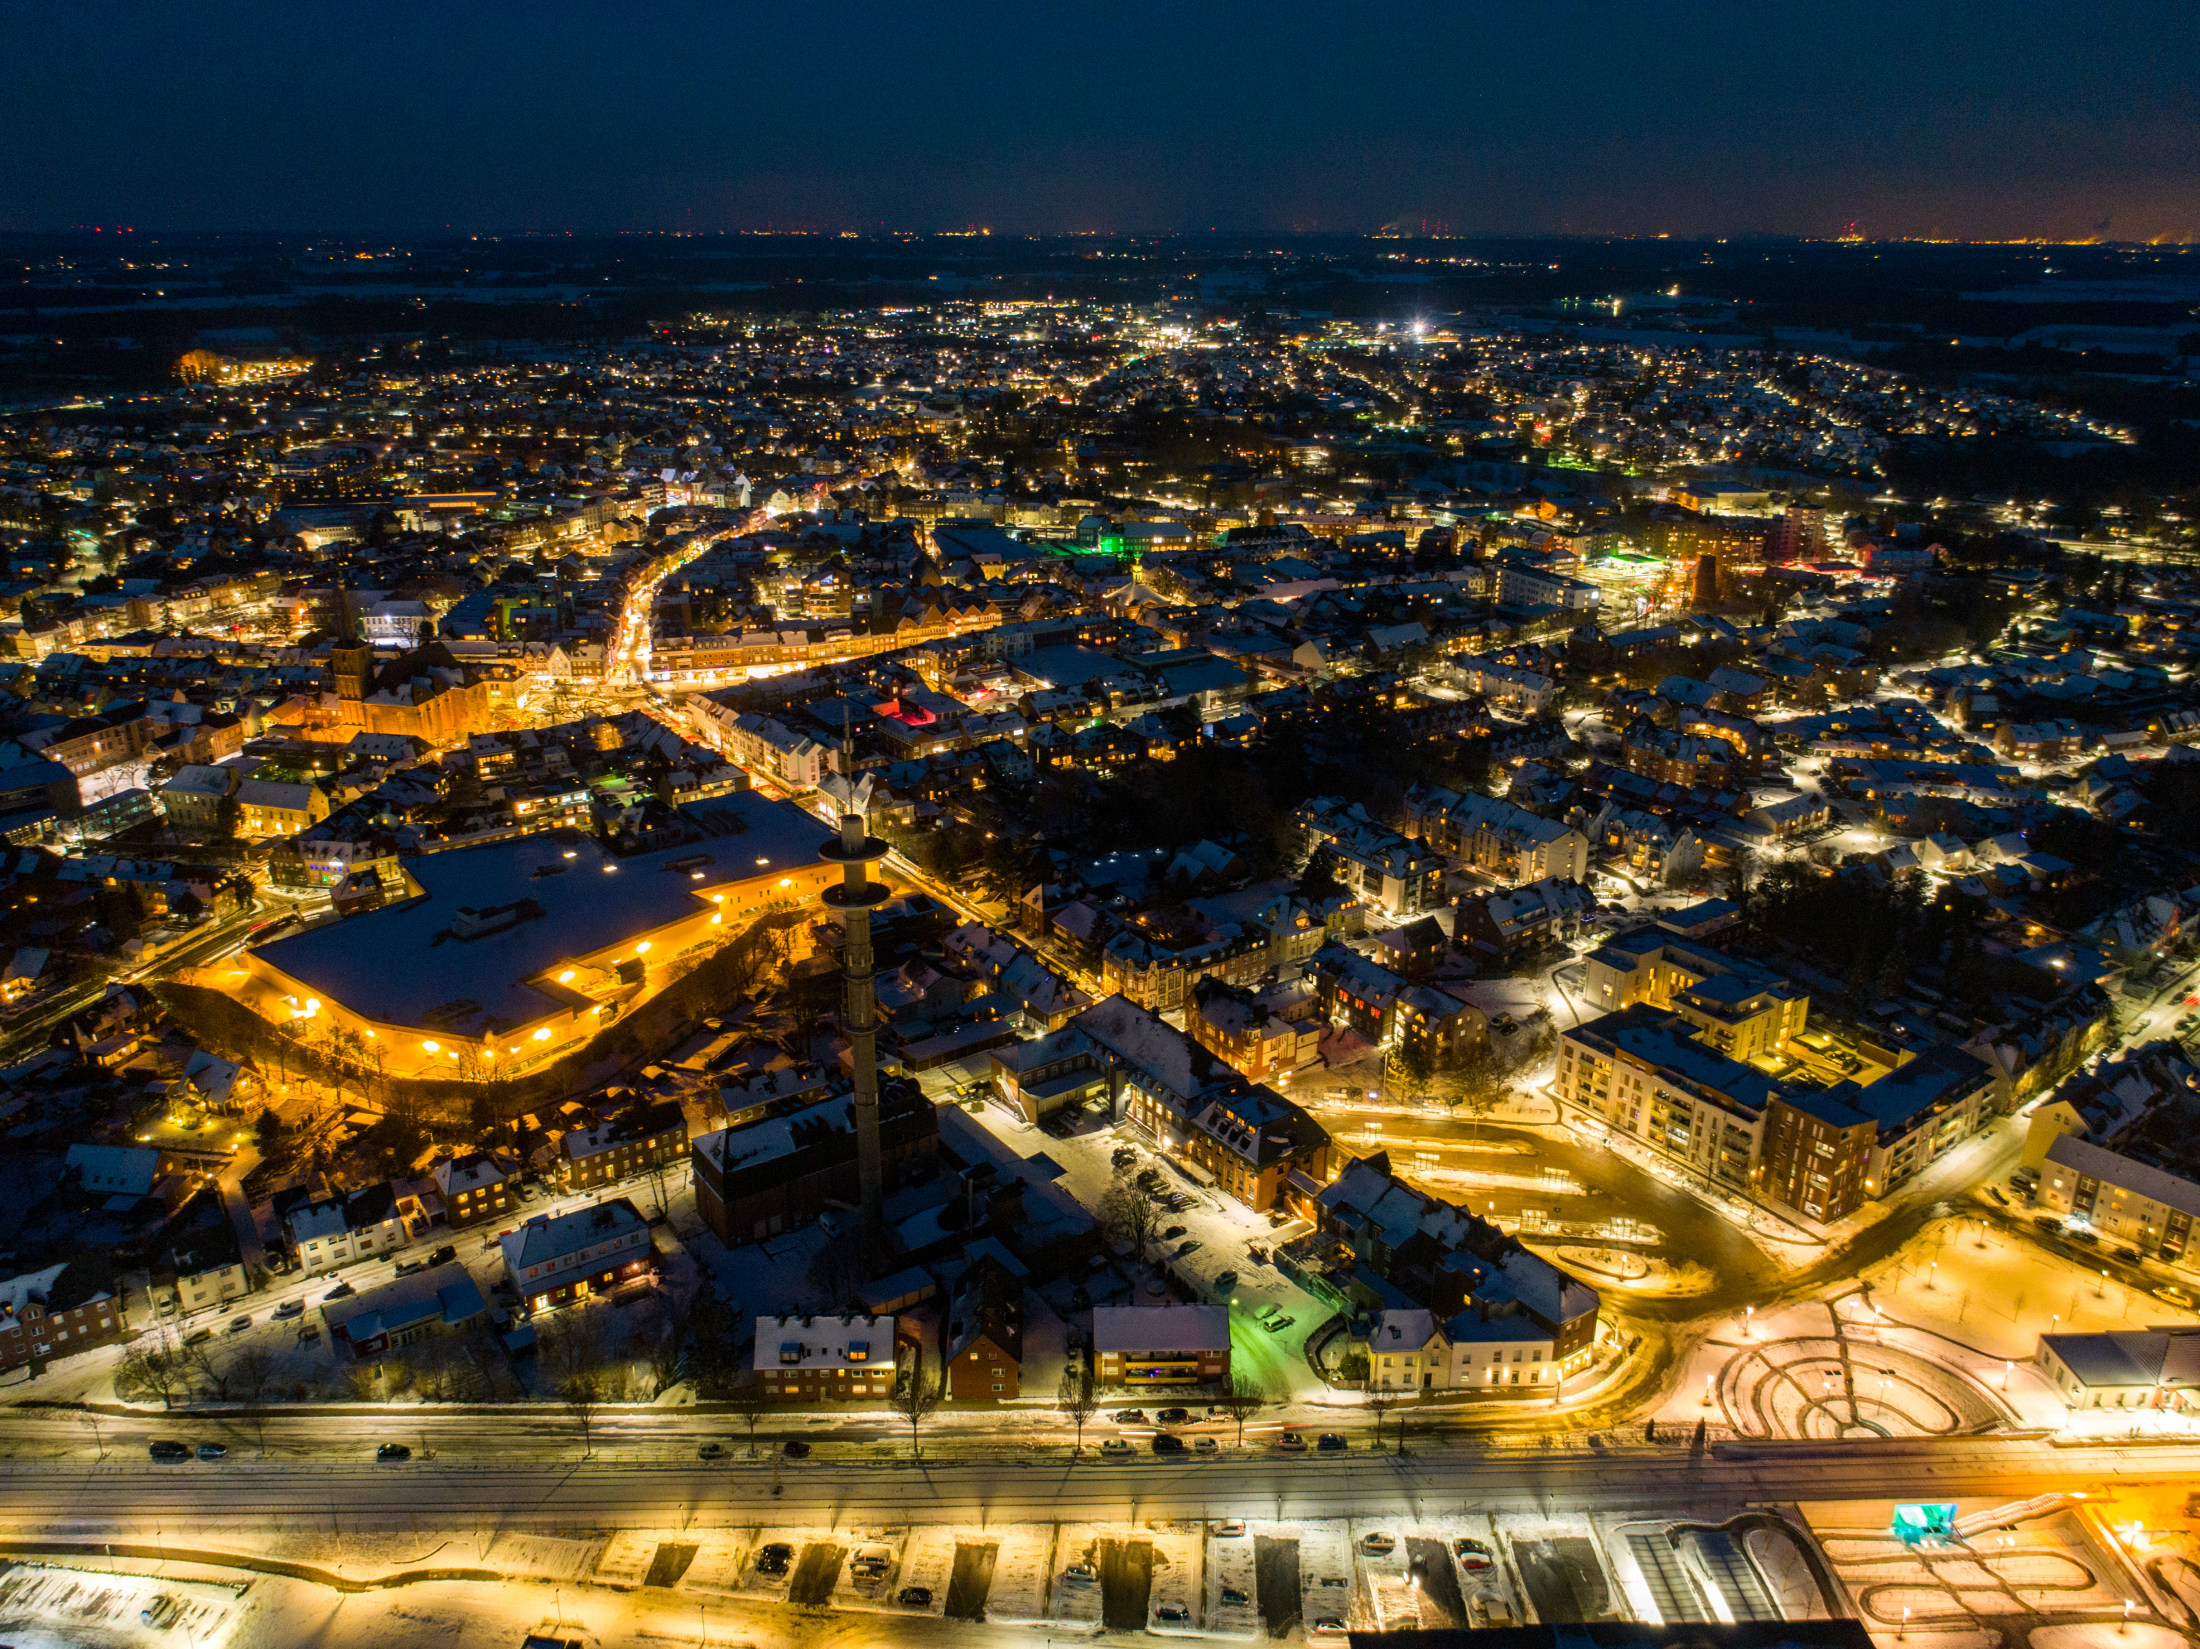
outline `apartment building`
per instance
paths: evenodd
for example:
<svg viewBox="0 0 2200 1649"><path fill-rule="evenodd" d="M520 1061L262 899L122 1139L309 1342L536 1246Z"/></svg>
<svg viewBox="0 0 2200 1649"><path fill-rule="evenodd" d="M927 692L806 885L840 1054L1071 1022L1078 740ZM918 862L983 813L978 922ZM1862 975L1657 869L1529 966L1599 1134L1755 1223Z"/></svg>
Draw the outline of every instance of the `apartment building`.
<svg viewBox="0 0 2200 1649"><path fill-rule="evenodd" d="M1646 1003L1594 1019L1563 1034L1555 1087L1562 1101L1592 1114L1714 1182L1738 1191L1748 1189L1758 1159L1766 1105L1775 1088L1772 1079L1696 1040L1687 1023Z"/></svg>
<svg viewBox="0 0 2200 1649"><path fill-rule="evenodd" d="M753 1368L764 1398L782 1405L857 1402L882 1404L893 1394L899 1357L896 1317L855 1314L838 1315L785 1315L756 1317Z"/></svg>
<svg viewBox="0 0 2200 1649"><path fill-rule="evenodd" d="M129 1331L125 1301L104 1274L104 1268L77 1260L14 1276L0 1283L0 1374L29 1365L35 1373L50 1361L121 1340Z"/></svg>
<svg viewBox="0 0 2200 1649"><path fill-rule="evenodd" d="M1094 1375L1099 1384L1143 1387L1188 1384L1227 1385L1232 1361L1228 1306L1171 1304L1158 1306L1098 1306L1093 1311Z"/></svg>
<svg viewBox="0 0 2200 1649"><path fill-rule="evenodd" d="M639 1105L595 1127L570 1131L559 1142L561 1176L567 1188L578 1190L619 1182L642 1173L675 1165L685 1156L688 1140L685 1113L677 1101L668 1100L649 1105Z"/></svg>
<svg viewBox="0 0 2200 1649"><path fill-rule="evenodd" d="M655 1272L656 1258L646 1218L626 1198L598 1203L557 1216L538 1215L498 1238L508 1277L531 1311L544 1311L607 1292Z"/></svg>
<svg viewBox="0 0 2200 1649"><path fill-rule="evenodd" d="M2200 1270L2200 1252L2192 1244L2192 1227L2200 1212L2200 1184L2068 1134L2048 1145L2036 1198L2041 1207L2101 1233L2103 1237L2186 1270Z"/></svg>

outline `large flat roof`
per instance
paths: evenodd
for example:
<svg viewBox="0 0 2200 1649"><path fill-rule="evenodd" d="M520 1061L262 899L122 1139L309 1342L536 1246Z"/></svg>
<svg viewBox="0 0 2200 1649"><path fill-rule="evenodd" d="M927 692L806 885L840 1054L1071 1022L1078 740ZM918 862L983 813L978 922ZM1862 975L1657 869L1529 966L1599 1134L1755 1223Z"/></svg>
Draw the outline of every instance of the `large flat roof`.
<svg viewBox="0 0 2200 1649"><path fill-rule="evenodd" d="M745 790L680 809L705 832L705 839L621 859L592 837L554 833L407 860L407 869L424 890L424 896L281 939L254 954L316 993L376 1022L425 1026L438 1009L468 999L506 1026L526 1023L553 1011L560 1004L523 982L561 961L599 951L697 912L700 897L714 886L812 866L828 834L824 825L792 805ZM451 922L459 908L492 909L525 899L543 913L468 940L453 936Z"/></svg>

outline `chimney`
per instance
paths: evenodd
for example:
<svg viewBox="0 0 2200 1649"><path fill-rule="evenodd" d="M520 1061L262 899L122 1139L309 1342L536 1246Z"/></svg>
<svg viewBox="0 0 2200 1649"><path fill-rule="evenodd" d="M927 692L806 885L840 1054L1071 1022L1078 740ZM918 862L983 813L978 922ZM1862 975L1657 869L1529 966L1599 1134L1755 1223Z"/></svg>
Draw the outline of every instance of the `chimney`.
<svg viewBox="0 0 2200 1649"><path fill-rule="evenodd" d="M851 1110L857 1138L860 1200L866 1222L874 1230L882 1223L883 1169L879 1131L875 1001L869 912L891 896L887 885L869 880L868 869L891 851L885 841L867 835L864 817L851 811L841 817L839 835L820 850L821 859L844 867L844 883L825 891L824 902L842 912L845 926L844 973L846 1000L846 1027L851 1043L854 1085ZM844 708L843 753L852 776L852 756Z"/></svg>

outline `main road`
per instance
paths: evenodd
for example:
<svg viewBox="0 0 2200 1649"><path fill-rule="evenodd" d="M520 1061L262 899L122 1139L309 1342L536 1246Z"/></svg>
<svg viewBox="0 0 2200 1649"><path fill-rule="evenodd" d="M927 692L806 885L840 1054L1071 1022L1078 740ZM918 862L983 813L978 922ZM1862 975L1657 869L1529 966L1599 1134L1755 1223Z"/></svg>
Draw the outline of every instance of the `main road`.
<svg viewBox="0 0 2200 1649"><path fill-rule="evenodd" d="M1018 1463L990 1460L817 1465L770 1459L668 1464L483 1462L474 1458L339 1466L251 1462L0 1465L0 1516L14 1532L159 1529L167 1539L281 1522L351 1532L367 1529L666 1528L771 1524L1060 1522L1160 1518L1423 1517L1462 1510L1547 1513L1559 1508L1713 1508L1802 1499L1945 1500L2083 1490L2093 1494L2191 1479L2192 1450L2175 1445L2061 1448L2029 1439L1983 1439L1726 1445L1700 1456L1683 1447L1440 1449L1424 1454L1289 1459L1268 1453L1174 1465L1154 1458Z"/></svg>

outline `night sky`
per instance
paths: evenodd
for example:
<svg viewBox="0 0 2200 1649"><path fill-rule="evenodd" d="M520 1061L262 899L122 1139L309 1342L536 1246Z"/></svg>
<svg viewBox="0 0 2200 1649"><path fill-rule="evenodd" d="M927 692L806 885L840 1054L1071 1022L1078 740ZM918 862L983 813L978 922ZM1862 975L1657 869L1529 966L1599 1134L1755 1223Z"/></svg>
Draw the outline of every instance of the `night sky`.
<svg viewBox="0 0 2200 1649"><path fill-rule="evenodd" d="M2200 8L2190 0L1908 0L1904 3L1350 3L885 4L475 3L248 4L10 0L0 7L0 230L56 230L78 225L393 234L791 227L936 230L980 223L996 231L1369 231L1390 222L1470 233L1827 234L2148 239L2200 238Z"/></svg>

